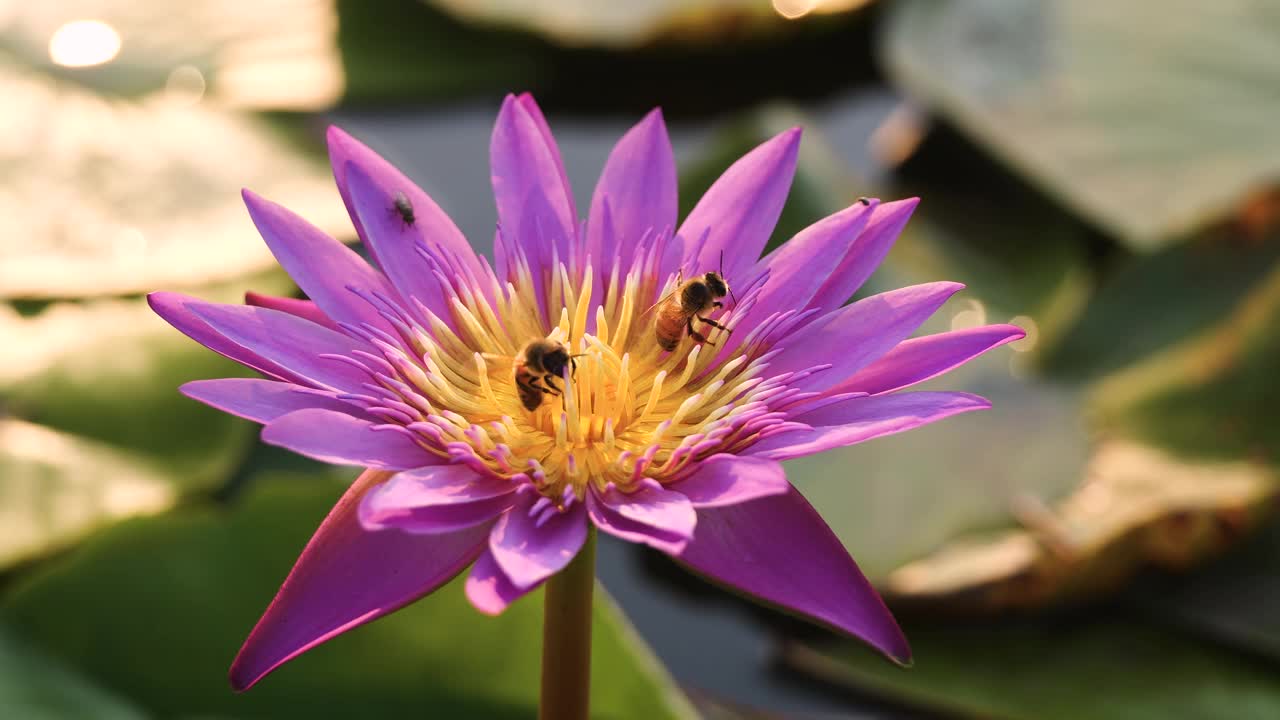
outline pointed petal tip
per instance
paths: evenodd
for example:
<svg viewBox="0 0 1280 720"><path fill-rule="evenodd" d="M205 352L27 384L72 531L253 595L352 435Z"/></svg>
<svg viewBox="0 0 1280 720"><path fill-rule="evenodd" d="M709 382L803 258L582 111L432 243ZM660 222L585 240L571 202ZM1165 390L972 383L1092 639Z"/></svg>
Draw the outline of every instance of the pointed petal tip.
<svg viewBox="0 0 1280 720"><path fill-rule="evenodd" d="M282 206L260 195L248 188L242 188L241 193L242 199L249 213L251 219L257 227L262 222L264 214L284 208ZM259 228L261 234L261 228Z"/></svg>
<svg viewBox="0 0 1280 720"><path fill-rule="evenodd" d="M920 197L909 197L909 198L886 201L881 201L873 207L881 218L892 218L895 220L900 220L904 223L913 213L920 202Z"/></svg>
<svg viewBox="0 0 1280 720"><path fill-rule="evenodd" d="M1019 340L1026 337L1026 330L1019 326L1012 324L998 324L989 326L993 332L1004 331L1008 335L997 342L996 346Z"/></svg>
<svg viewBox="0 0 1280 720"><path fill-rule="evenodd" d="M252 674L246 670L242 651L237 656L228 670L228 681L233 692L240 694L245 692L254 686L264 677L266 673Z"/></svg>
<svg viewBox="0 0 1280 720"><path fill-rule="evenodd" d="M186 303L197 299L181 293L169 291L153 291L146 295L147 302L152 311L173 325L185 304Z"/></svg>
<svg viewBox="0 0 1280 720"><path fill-rule="evenodd" d="M326 141L331 146L352 139L352 136L336 124L329 124L326 129Z"/></svg>
<svg viewBox="0 0 1280 720"><path fill-rule="evenodd" d="M992 408L993 404L985 397L970 393L960 392L955 392L954 395L957 401L955 408L955 413L966 412L972 410L984 410Z"/></svg>
<svg viewBox="0 0 1280 720"><path fill-rule="evenodd" d="M770 139L766 144L777 144L783 146L782 155L789 162L794 163L796 157L802 140L803 128L800 126L793 126Z"/></svg>

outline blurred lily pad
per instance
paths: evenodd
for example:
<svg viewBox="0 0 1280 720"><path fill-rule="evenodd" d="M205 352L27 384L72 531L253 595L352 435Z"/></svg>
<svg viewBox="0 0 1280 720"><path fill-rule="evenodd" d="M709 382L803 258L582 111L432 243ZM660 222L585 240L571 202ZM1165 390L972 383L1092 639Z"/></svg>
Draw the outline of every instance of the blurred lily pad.
<svg viewBox="0 0 1280 720"><path fill-rule="evenodd" d="M253 690L237 697L226 684L226 670L241 642L288 571L298 551L341 492L341 485L311 477L276 477L259 482L245 504L229 512L191 510L157 518L136 520L110 529L61 562L23 580L0 604L0 616L22 628L33 642L57 658L158 716L351 717L401 717L426 713L442 717L524 718L533 716L537 695L541 624L541 592L517 602L497 619L483 616L470 607L458 581L393 615L348 633L289 663ZM693 712L602 590L594 616L593 718L685 718Z"/></svg>
<svg viewBox="0 0 1280 720"><path fill-rule="evenodd" d="M216 108L208 104L185 105L158 93L134 102L107 98L80 87L0 60L0 89L11 104L25 111L13 115L0 143L0 171L7 181L0 189L0 213L6 218L8 230L0 241L0 299L88 297L217 283L272 266L273 260L242 206L239 191L244 185L290 207L332 234L350 234L350 224L321 154L301 150L282 122Z"/></svg>
<svg viewBox="0 0 1280 720"><path fill-rule="evenodd" d="M1187 243L1165 248L1152 254L1119 258L1111 267L1081 313L1041 364L1047 373L1057 378L1076 380L1096 379L1140 362L1144 363L1177 346L1227 326L1228 320L1251 295L1262 291L1280 266L1280 234L1253 244L1219 234L1207 234Z"/></svg>
<svg viewBox="0 0 1280 720"><path fill-rule="evenodd" d="M662 37L705 40L751 30L760 31L783 24L783 11L797 18L815 11L838 12L866 4L866 0L741 0L642 0L624 3L602 3L584 0L429 0L434 4L467 21L528 29L567 45L594 45L626 48Z"/></svg>
<svg viewBox="0 0 1280 720"><path fill-rule="evenodd" d="M1208 329L1102 378L1092 392L1090 404L1099 426L1108 432L1130 436L1199 456L1251 458L1280 465L1280 385L1276 383L1275 359L1280 351L1280 263L1273 263L1233 309Z"/></svg>
<svg viewBox="0 0 1280 720"><path fill-rule="evenodd" d="M1132 594L1137 609L1217 642L1280 660L1280 620L1275 611L1280 598L1280 524L1274 523L1241 547L1190 577L1154 578Z"/></svg>
<svg viewBox="0 0 1280 720"><path fill-rule="evenodd" d="M966 623L962 625L903 624L914 650L916 664L906 672L877 661L862 648L849 643L812 645L794 642L785 649L786 664L838 685L893 698L928 710L1001 720L1164 720L1168 718L1209 718L1260 719L1280 716L1280 686L1273 669L1243 657L1168 632L1137 617L1111 616L1097 619L1069 618L1038 622Z"/></svg>
<svg viewBox="0 0 1280 720"><path fill-rule="evenodd" d="M253 3L228 3L211 0L186 1L180 14L162 0L62 0L57 3L17 3L6 9L0 28L0 47L25 65L105 95L125 97L166 96L170 103L179 104L210 100L218 105L278 110L317 110L329 107L342 95L344 79L336 41L338 23L334 0L264 0Z"/></svg>
<svg viewBox="0 0 1280 720"><path fill-rule="evenodd" d="M1280 144L1280 98L1272 91L1280 79L1280 45L1274 42L1280 20L1272 4L1258 0L1233 0L1212 3L1179 0L1158 6L1101 0L944 2L908 0L892 7L882 54L889 71L901 85L1064 204L1137 250L1149 250L1187 235L1235 212L1254 192L1280 177L1280 155L1264 150Z"/></svg>
<svg viewBox="0 0 1280 720"><path fill-rule="evenodd" d="M77 720L81 718L93 718L103 720L141 720L147 716L139 709L106 691L22 641L14 630L7 626L0 626L0 715L7 718L21 718L25 720Z"/></svg>
<svg viewBox="0 0 1280 720"><path fill-rule="evenodd" d="M166 509L183 493L214 489L235 468L255 435L254 425L201 405L179 394L178 385L193 379L241 375L246 371L186 338L153 314L141 298L52 304L32 316L23 316L9 306L0 305L0 388L4 416L0 421L0 567L65 544L95 527L120 517ZM244 287L277 292L288 285L281 273L257 276L235 285L201 289L201 296L233 302Z"/></svg>
<svg viewBox="0 0 1280 720"><path fill-rule="evenodd" d="M1049 505L1030 495L1014 498L1013 507L1022 527L953 536L942 549L898 568L888 575L883 586L891 600L957 611L1037 607L1066 599L1076 600L1109 591L1147 564L1180 571L1217 552L1255 527L1269 515L1273 501L1280 496L1280 484L1268 467L1246 462L1196 462L1181 460L1151 448L1124 442L1108 442L1097 448L1078 488L1060 502Z"/></svg>

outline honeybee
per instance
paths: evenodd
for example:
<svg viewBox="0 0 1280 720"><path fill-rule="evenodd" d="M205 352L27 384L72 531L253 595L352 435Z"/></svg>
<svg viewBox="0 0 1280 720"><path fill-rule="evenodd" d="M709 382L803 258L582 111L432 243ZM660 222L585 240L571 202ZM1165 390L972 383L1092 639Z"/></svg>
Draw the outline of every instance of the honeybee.
<svg viewBox="0 0 1280 720"><path fill-rule="evenodd" d="M414 225L416 221L415 213L412 204L404 192L397 191L394 197L393 203L391 211L400 217L404 227L410 227Z"/></svg>
<svg viewBox="0 0 1280 720"><path fill-rule="evenodd" d="M697 331L692 323L695 318L702 323L728 332L728 328L708 318L703 317L703 313L724 307L721 301L731 290L720 272L710 271L702 275L681 283L677 277L678 288L658 302L655 326L655 336L661 348L668 352L675 349L685 331L697 342L710 344L706 337Z"/></svg>
<svg viewBox="0 0 1280 720"><path fill-rule="evenodd" d="M544 394L562 395L561 388L555 384L555 377L562 377L567 365L576 371L575 356L569 354L568 349L561 343L547 339L538 339L526 344L514 360L514 378L520 398L526 410L533 411L541 404Z"/></svg>

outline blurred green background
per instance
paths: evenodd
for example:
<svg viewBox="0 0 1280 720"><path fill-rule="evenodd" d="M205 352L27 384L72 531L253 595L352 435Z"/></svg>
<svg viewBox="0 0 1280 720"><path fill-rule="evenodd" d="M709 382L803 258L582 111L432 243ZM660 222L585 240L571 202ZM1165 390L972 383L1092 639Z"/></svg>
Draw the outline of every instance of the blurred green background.
<svg viewBox="0 0 1280 720"><path fill-rule="evenodd" d="M487 168L488 134L503 94L531 89L548 113L582 208L613 141L649 107L663 106L677 151L684 210L739 153L789 125L805 126L801 165L774 243L861 195L924 198L913 222L863 293L945 278L969 285L924 331L1015 321L1029 336L932 384L988 395L995 410L797 462L787 470L894 606L916 650L915 668L900 671L857 646L711 589L644 549L602 542L592 707L603 718L1280 718L1280 525L1276 521L1280 420L1280 8L1273 0L1170 1L1034 0L276 0L169 3L152 0L0 1L0 465L0 718L533 717L536 700L541 596L529 596L496 621L471 611L457 586L313 651L239 697L224 682L230 660L308 537L352 475L261 446L254 427L180 397L180 382L241 372L152 317L141 294L163 288L233 302L246 290L293 293L239 205L242 185L287 205L341 239L354 240L323 155L323 128L336 122L397 162L487 251L494 218Z"/></svg>

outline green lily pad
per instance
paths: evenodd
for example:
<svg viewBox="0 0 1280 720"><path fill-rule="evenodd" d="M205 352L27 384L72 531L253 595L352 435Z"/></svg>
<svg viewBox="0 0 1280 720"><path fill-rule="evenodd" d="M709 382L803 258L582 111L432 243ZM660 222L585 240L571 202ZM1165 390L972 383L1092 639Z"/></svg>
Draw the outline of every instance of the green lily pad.
<svg viewBox="0 0 1280 720"><path fill-rule="evenodd" d="M1092 391L1090 404L1100 428L1199 456L1252 458L1280 465L1280 393L1276 384L1275 359L1280 349L1280 263L1271 262L1264 275L1226 316L1204 331L1100 379Z"/></svg>
<svg viewBox="0 0 1280 720"><path fill-rule="evenodd" d="M784 653L788 665L833 683L889 697L929 710L1003 720L1165 720L1169 718L1271 718L1280 716L1280 686L1273 669L1252 660L1173 634L1138 618L1109 616L1098 618L1068 618L1040 622L1006 621L1000 624L903 624L914 650L915 664L909 672L892 668L851 643L812 645L793 642Z"/></svg>
<svg viewBox="0 0 1280 720"><path fill-rule="evenodd" d="M1150 250L1190 234L1234 212L1248 197L1280 176L1280 155L1264 150L1280 144L1280 98L1273 91L1280 78L1280 45L1274 42L1280 19L1267 3L1242 0L1210 3L1182 0L1152 6L1101 0L985 2L911 0L893 5L881 54L890 74L912 95L936 110L1003 161L1062 203L1135 249Z"/></svg>
<svg viewBox="0 0 1280 720"><path fill-rule="evenodd" d="M0 540L0 567L63 546L93 528L122 517L165 510L183 494L213 490L237 466L257 431L253 425L181 396L177 386L194 379L243 375L248 371L193 342L155 316L141 298L48 304L36 315L24 316L9 306L0 305L0 392L4 398L5 417L0 420ZM211 299L234 301L246 286L270 292L288 285L280 273L198 292Z"/></svg>
<svg viewBox="0 0 1280 720"><path fill-rule="evenodd" d="M104 720L141 720L147 716L139 709L97 686L85 678L30 646L9 626L0 624L0 715L9 718L21 718L25 720L75 720L88 717Z"/></svg>
<svg viewBox="0 0 1280 720"><path fill-rule="evenodd" d="M1047 374L1069 380L1092 380L1150 359L1182 343L1211 333L1229 323L1225 321L1280 268L1280 234L1261 243L1243 243L1207 236L1148 255L1120 258L1110 270L1088 303L1042 364Z"/></svg>
<svg viewBox="0 0 1280 720"><path fill-rule="evenodd" d="M31 109L16 116L7 134L9 151L0 150L0 169L7 181L0 190L0 210L9 228L0 242L0 298L78 298L193 287L225 281L273 266L274 261L243 207L239 192L246 186L293 209L326 231L348 236L351 227L325 161L318 152L299 150L294 131L277 121L202 104L182 105L151 95L134 102L107 98L76 85L0 60L0 82L11 105Z"/></svg>
<svg viewBox="0 0 1280 720"><path fill-rule="evenodd" d="M233 694L226 681L226 671L239 646L285 576L298 551L343 490L340 485L312 477L276 478L260 481L242 506L227 512L192 510L124 523L106 531L65 559L23 579L0 603L0 617L23 628L32 641L57 658L159 717L207 715L322 718L432 716L449 717L526 718L534 714L539 681L541 592L521 600L496 619L483 616L468 605L459 580L391 616L348 633L296 659L244 695ZM593 716L604 718L690 718L688 705L603 592L594 613Z"/></svg>

